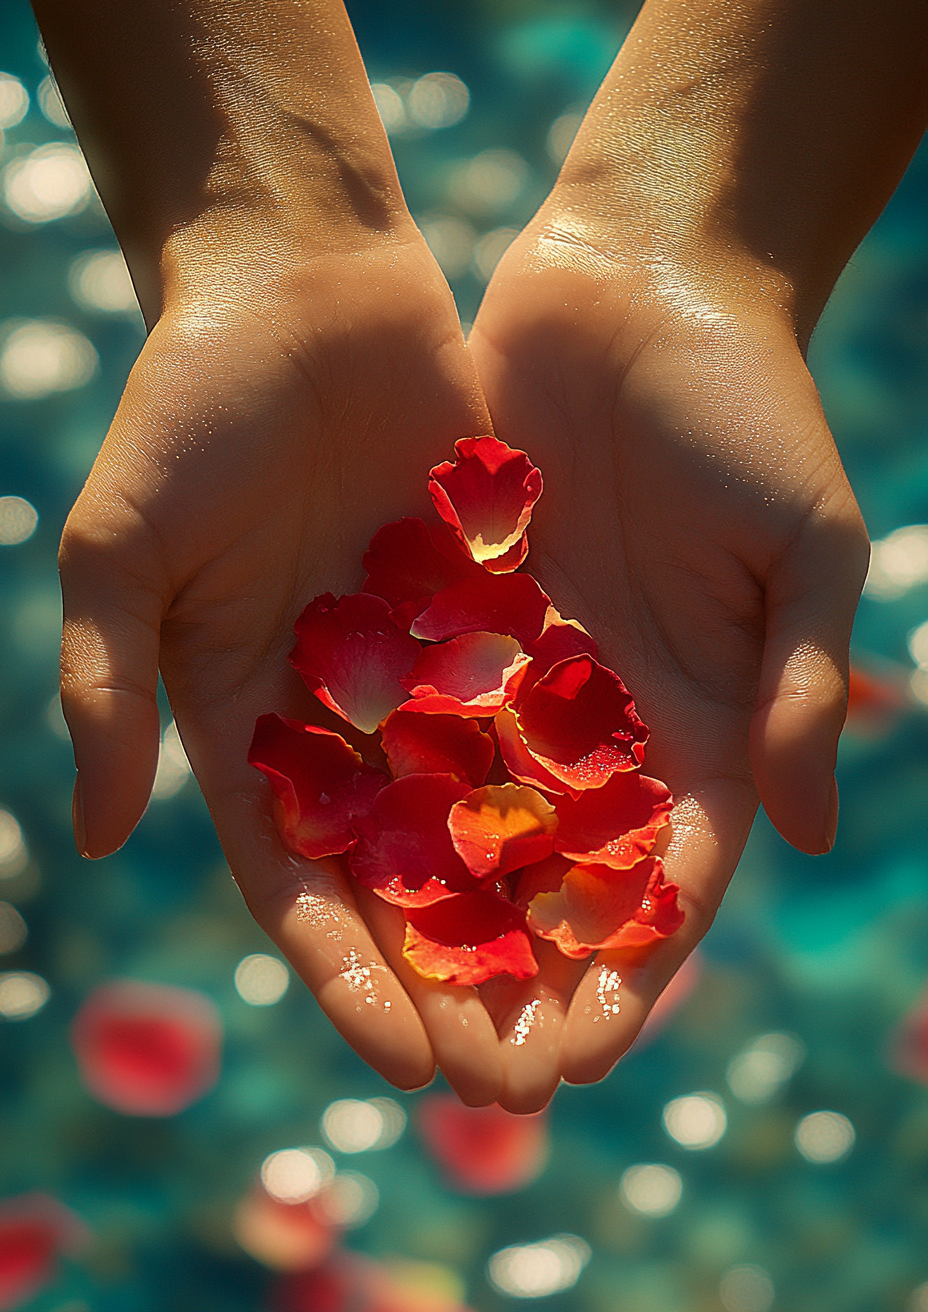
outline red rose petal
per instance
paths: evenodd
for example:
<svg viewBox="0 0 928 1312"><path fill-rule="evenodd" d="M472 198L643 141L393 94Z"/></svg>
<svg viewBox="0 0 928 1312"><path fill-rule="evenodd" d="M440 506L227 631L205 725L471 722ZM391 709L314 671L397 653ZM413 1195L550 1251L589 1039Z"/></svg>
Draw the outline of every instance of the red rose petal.
<svg viewBox="0 0 928 1312"><path fill-rule="evenodd" d="M482 731L474 720L455 715L426 715L400 709L390 715L383 725L382 740L390 768L396 778L411 774L450 774L478 788L485 782L493 760L494 748L492 739Z"/></svg>
<svg viewBox="0 0 928 1312"><path fill-rule="evenodd" d="M533 788L511 784L478 788L451 808L448 823L454 847L476 878L500 877L522 866L540 861L552 852L553 835L558 822L554 808Z"/></svg>
<svg viewBox="0 0 928 1312"><path fill-rule="evenodd" d="M409 673L422 648L390 619L390 604L378 596L362 593L335 598L331 593L316 597L301 614L294 626L298 641L289 658L310 689L326 705L365 733L372 733L389 712L407 698L398 680Z"/></svg>
<svg viewBox="0 0 928 1312"><path fill-rule="evenodd" d="M494 1104L486 1107L466 1107L454 1094L432 1094L420 1100L417 1115L419 1133L430 1153L443 1168L452 1187L469 1194L490 1195L512 1192L527 1185L541 1173L547 1161L549 1149L548 1120L546 1111L523 1115L511 1113Z"/></svg>
<svg viewBox="0 0 928 1312"><path fill-rule="evenodd" d="M597 644L578 621L566 619L551 604L547 611L543 630L539 637L525 647L533 662L531 674L533 683L550 670L552 666L569 657L584 654L597 658L598 652ZM529 690L527 683L523 691Z"/></svg>
<svg viewBox="0 0 928 1312"><path fill-rule="evenodd" d="M438 512L456 534L469 555L490 570L512 570L521 564L527 550L525 531L531 519L533 506L541 494L543 485L541 474L524 452L512 449L492 436L461 439L455 443L456 462L445 462L430 470L429 490Z"/></svg>
<svg viewBox="0 0 928 1312"><path fill-rule="evenodd" d="M659 833L669 822L673 798L664 784L634 771L616 772L601 788L585 790L578 799L562 798L557 803L558 827L553 842L557 851L581 864L604 864L616 869L628 869L652 852Z"/></svg>
<svg viewBox="0 0 928 1312"><path fill-rule="evenodd" d="M404 704L402 710L488 718L513 700L525 673L530 660L513 637L495 633L473 632L424 649L410 675L401 681L413 695L413 700Z"/></svg>
<svg viewBox="0 0 928 1312"><path fill-rule="evenodd" d="M169 1116L178 1113L207 1093L218 1080L221 1028L216 1009L205 995L191 990L124 979L100 986L85 1000L74 1021L70 1037L83 1081L90 1093L103 1104L130 1116Z"/></svg>
<svg viewBox="0 0 928 1312"><path fill-rule="evenodd" d="M427 526L421 519L408 517L385 525L375 534L362 561L367 574L362 591L383 597L393 608L417 602L422 610L435 592L465 578L479 576L481 569L476 563L463 554L453 533L445 524Z"/></svg>
<svg viewBox="0 0 928 1312"><path fill-rule="evenodd" d="M0 1309L13 1309L24 1305L56 1277L56 1259L61 1252L75 1249L86 1239L87 1233L77 1217L50 1195L34 1192L4 1199L0 1204Z"/></svg>
<svg viewBox="0 0 928 1312"><path fill-rule="evenodd" d="M543 769L573 791L601 787L615 771L637 769L642 763L648 732L635 711L633 699L616 674L589 656L582 655L559 662L519 701L516 710L519 735L528 753Z"/></svg>
<svg viewBox="0 0 928 1312"><path fill-rule="evenodd" d="M290 849L313 859L345 852L355 839L353 821L368 812L378 791L389 782L385 775L370 766L336 733L271 714L259 717L247 760L266 775L275 795L275 816L281 836Z"/></svg>
<svg viewBox="0 0 928 1312"><path fill-rule="evenodd" d="M470 786L449 774L408 774L379 791L369 814L357 823L358 842L349 859L354 877L388 901L407 907L421 907L474 889L476 881L454 849L446 821L452 805L468 794Z"/></svg>
<svg viewBox="0 0 928 1312"><path fill-rule="evenodd" d="M629 870L619 872L602 865L577 865L568 870L559 891L537 893L529 903L528 924L532 931L541 937L554 941L564 956L582 959L598 949L639 947L674 933L683 922L683 914L677 902L678 886L663 882L661 858L648 858Z"/></svg>
<svg viewBox="0 0 928 1312"><path fill-rule="evenodd" d="M544 767L529 751L520 733L518 721L514 712L504 707L496 716L494 722L502 758L508 772L515 779L523 783L541 788L555 794L568 793L572 796L579 796L579 790L571 788Z"/></svg>
<svg viewBox="0 0 928 1312"><path fill-rule="evenodd" d="M481 577L455 583L435 594L429 607L413 621L410 631L414 637L436 642L478 631L512 635L524 649L542 633L549 600L533 578L529 574L493 575L484 571Z"/></svg>
<svg viewBox="0 0 928 1312"><path fill-rule="evenodd" d="M404 956L422 976L460 985L477 985L498 974L508 973L520 981L538 974L538 965L534 957L523 911L507 900L490 891L478 891L408 912Z"/></svg>
<svg viewBox="0 0 928 1312"><path fill-rule="evenodd" d="M339 1233L319 1219L309 1202L291 1203L278 1200L267 1193L261 1185L255 1184L239 1202L232 1219L232 1231L239 1244L251 1257L276 1270L289 1271L311 1269L325 1260L338 1242Z"/></svg>

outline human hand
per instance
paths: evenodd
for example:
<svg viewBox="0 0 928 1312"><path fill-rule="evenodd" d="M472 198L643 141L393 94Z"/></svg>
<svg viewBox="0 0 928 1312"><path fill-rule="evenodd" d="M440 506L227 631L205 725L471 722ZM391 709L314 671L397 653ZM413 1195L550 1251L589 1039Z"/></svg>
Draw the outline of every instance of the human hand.
<svg viewBox="0 0 928 1312"><path fill-rule="evenodd" d="M868 559L867 537L787 316L754 308L679 273L663 280L650 264L577 238L576 212L558 211L558 193L506 254L489 288L469 341L499 439L527 449L546 474L546 491L535 512L528 567L565 614L579 619L598 640L605 660L626 682L651 733L644 770L666 781L676 799L666 876L678 884L687 922L677 934L645 951L601 952L594 961L575 963L549 952L538 978L523 985L493 981L481 990L500 1027L504 1068L503 1106L526 1112L547 1102L560 1078L579 1083L601 1079L630 1044L663 987L711 924L761 801L781 834L805 852L828 851L838 815L833 765L846 706L847 642Z"/></svg>
<svg viewBox="0 0 928 1312"><path fill-rule="evenodd" d="M269 710L318 722L320 707L287 663L294 619L315 593L358 591L360 553L381 523L425 510L424 475L462 434L486 431L487 420L450 294L424 243L409 223L400 240L319 259L293 276L258 268L245 275L213 265L210 284L161 317L136 364L109 436L65 530L61 559L65 607L62 695L79 769L75 814L80 847L90 856L104 856L126 840L148 801L158 753L157 679L159 663L177 723L231 867L252 912L306 981L337 1028L376 1069L404 1088L429 1081L436 1060L466 1101L491 1102L499 1091L500 1067L496 1034L476 991L426 982L402 961L402 916L363 890L352 893L338 860L311 863L284 849L277 835L266 781L245 759L257 716Z"/></svg>

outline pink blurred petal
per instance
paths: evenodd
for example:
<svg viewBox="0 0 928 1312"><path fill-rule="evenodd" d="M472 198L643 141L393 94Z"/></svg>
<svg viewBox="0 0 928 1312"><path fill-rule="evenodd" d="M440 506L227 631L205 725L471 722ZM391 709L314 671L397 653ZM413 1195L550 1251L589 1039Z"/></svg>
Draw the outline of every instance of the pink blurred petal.
<svg viewBox="0 0 928 1312"><path fill-rule="evenodd" d="M0 1312L22 1307L55 1279L58 1256L63 1252L73 1252L87 1240L88 1233L76 1215L51 1196L36 1191L0 1200Z"/></svg>
<svg viewBox="0 0 928 1312"><path fill-rule="evenodd" d="M428 1151L444 1170L448 1183L460 1192L483 1196L507 1193L523 1188L537 1178L547 1162L549 1150L548 1118L546 1111L523 1116L512 1114L496 1105L474 1108L465 1106L454 1094L431 1094L421 1100L418 1109L418 1130Z"/></svg>

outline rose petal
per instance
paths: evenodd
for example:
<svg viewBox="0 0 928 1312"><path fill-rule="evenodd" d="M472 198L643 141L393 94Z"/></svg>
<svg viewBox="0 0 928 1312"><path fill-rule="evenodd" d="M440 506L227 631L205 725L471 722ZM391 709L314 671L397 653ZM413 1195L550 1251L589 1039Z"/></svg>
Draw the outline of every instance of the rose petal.
<svg viewBox="0 0 928 1312"><path fill-rule="evenodd" d="M572 789L542 766L540 762L529 752L520 734L518 721L514 712L504 707L495 717L494 724L504 765L513 778L523 783L541 788L548 792L556 794L566 793L577 798L580 794L579 789Z"/></svg>
<svg viewBox="0 0 928 1312"><path fill-rule="evenodd" d="M524 649L542 633L549 600L533 578L529 574L493 575L484 571L480 578L455 583L435 594L430 605L412 623L410 631L414 637L436 642L478 631L512 635Z"/></svg>
<svg viewBox="0 0 928 1312"><path fill-rule="evenodd" d="M478 891L408 912L404 956L422 976L461 985L477 985L496 975L506 973L520 980L531 978L538 973L523 912L507 900L490 891Z"/></svg>
<svg viewBox="0 0 928 1312"><path fill-rule="evenodd" d="M407 774L380 790L368 815L357 822L358 841L348 860L354 877L388 901L405 906L424 906L476 888L476 881L454 849L446 821L452 805L472 790L451 774Z"/></svg>
<svg viewBox="0 0 928 1312"><path fill-rule="evenodd" d="M0 1203L0 1309L15 1309L31 1302L37 1293L55 1280L58 1255L63 1252L74 1252L86 1243L90 1235L78 1217L52 1196L37 1191L5 1197Z"/></svg>
<svg viewBox="0 0 928 1312"><path fill-rule="evenodd" d="M525 1115L511 1113L494 1104L482 1107L466 1107L453 1093L429 1094L417 1104L418 1130L429 1152L443 1168L452 1187L466 1193L484 1195L507 1193L522 1188L538 1176L546 1163L549 1149L548 1114L544 1111Z"/></svg>
<svg viewBox="0 0 928 1312"><path fill-rule="evenodd" d="M341 736L318 727L270 714L258 718L248 757L250 763L265 774L275 795L274 812L280 834L288 848L312 859L343 853L355 840L353 821L369 811L377 792L389 782L386 775L366 764Z"/></svg>
<svg viewBox="0 0 928 1312"><path fill-rule="evenodd" d="M553 835L557 825L557 816L552 806L535 789L511 784L478 788L451 808L448 823L454 847L476 878L483 879L492 876L497 878L518 868L541 860L553 851Z"/></svg>
<svg viewBox="0 0 928 1312"><path fill-rule="evenodd" d="M482 568L463 554L453 532L444 524L428 526L421 519L408 517L385 525L374 536L361 561L367 573L362 592L379 595L395 607L415 603L423 610L434 593L459 580L480 575Z"/></svg>
<svg viewBox="0 0 928 1312"><path fill-rule="evenodd" d="M651 853L660 832L669 822L673 798L664 784L637 771L616 772L601 788L585 790L576 801L566 797L558 800L557 811L559 822L554 844L557 851L582 864L604 864L616 869L628 869Z"/></svg>
<svg viewBox="0 0 928 1312"><path fill-rule="evenodd" d="M639 947L674 933L683 922L683 914L677 902L678 886L663 882L661 858L649 858L626 871L618 872L602 865L575 865L567 872L558 891L537 893L529 903L528 924L534 933L555 943L565 956L581 959L600 949Z"/></svg>
<svg viewBox="0 0 928 1312"><path fill-rule="evenodd" d="M543 630L539 637L525 647L533 661L531 676L533 684L556 664L569 657L584 654L597 658L598 652L597 644L578 621L563 618L552 604L547 610ZM523 692L528 690L527 684Z"/></svg>
<svg viewBox="0 0 928 1312"><path fill-rule="evenodd" d="M390 768L396 778L411 774L450 774L478 788L485 782L493 760L494 748L492 739L482 731L474 720L455 715L425 715L400 709L389 715L383 726L382 739Z"/></svg>
<svg viewBox="0 0 928 1312"><path fill-rule="evenodd" d="M398 680L408 674L420 653L420 645L391 621L389 603L375 595L362 593L335 598L331 593L316 597L301 614L295 625L297 643L289 658L310 689L326 705L363 732L372 733L389 712L407 698Z"/></svg>
<svg viewBox="0 0 928 1312"><path fill-rule="evenodd" d="M517 702L516 715L519 738L529 755L549 774L573 791L601 787L615 771L637 769L642 763L648 731L635 712L633 699L616 674L589 656L583 655L560 661Z"/></svg>
<svg viewBox="0 0 928 1312"><path fill-rule="evenodd" d="M533 506L541 494L543 485L541 474L524 452L512 449L492 436L461 439L455 443L456 462L445 462L430 470L429 490L438 512L452 529L469 555L490 570L513 570L523 562L527 549L525 531L531 519Z"/></svg>
<svg viewBox="0 0 928 1312"><path fill-rule="evenodd" d="M410 675L401 682L413 695L413 700L404 704L402 710L488 718L513 700L525 674L530 660L514 638L496 633L474 632L424 649Z"/></svg>

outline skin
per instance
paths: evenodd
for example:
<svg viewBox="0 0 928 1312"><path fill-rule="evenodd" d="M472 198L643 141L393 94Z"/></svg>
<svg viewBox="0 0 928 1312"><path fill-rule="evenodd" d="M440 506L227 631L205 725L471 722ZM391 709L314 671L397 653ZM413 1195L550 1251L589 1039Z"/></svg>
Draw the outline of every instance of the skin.
<svg viewBox="0 0 928 1312"><path fill-rule="evenodd" d="M585 124L552 197L496 272L467 350L448 289L407 212L344 9L329 0L190 0L126 7L109 0L35 4L52 62L152 327L100 456L66 526L60 558L65 605L61 695L76 751L75 832L81 852L100 858L124 843L147 803L158 755L158 668L232 870L254 915L301 974L341 1033L386 1077L405 1089L428 1082L437 1062L464 1100L529 1112L545 1104L559 1081L600 1079L630 1043L654 999L710 923L761 799L783 834L806 851L827 851L835 832L834 752L846 698L847 638L866 564L866 538L802 359L802 347L839 269L888 196L914 142L913 112L894 62L915 47L882 11L851 41L841 7L847 85L831 86L830 6L808 19L800 5L648 4ZM423 981L402 961L399 912L347 884L336 861L309 863L284 850L277 837L265 782L244 761L255 717L269 708L299 718L310 697L286 663L293 620L313 594L356 590L362 547L383 521L427 511L423 474L462 435L491 431L532 453L548 482L533 525L531 567L563 611L585 622L634 691L653 734L647 769L667 780L679 800L668 864L688 914L683 930L654 951L576 963L541 943L539 979L460 990ZM796 73L784 54L803 22L819 33ZM800 164L751 125L785 121ZM794 124L797 90L819 97L827 111ZM777 177L775 206L760 183Z"/></svg>

